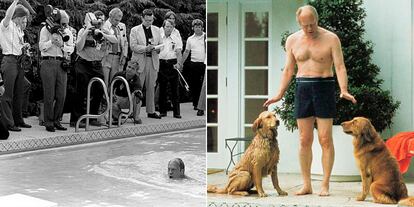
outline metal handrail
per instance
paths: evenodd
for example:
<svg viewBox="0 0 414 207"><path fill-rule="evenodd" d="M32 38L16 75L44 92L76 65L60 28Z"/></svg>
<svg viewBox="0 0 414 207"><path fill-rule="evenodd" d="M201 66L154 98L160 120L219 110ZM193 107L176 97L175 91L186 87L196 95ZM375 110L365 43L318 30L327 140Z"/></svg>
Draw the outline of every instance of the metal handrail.
<svg viewBox="0 0 414 207"><path fill-rule="evenodd" d="M75 132L78 132L79 128L79 123L80 125L81 120L86 119L85 131L89 130L89 118L98 118L107 114L109 110L109 107L106 108L105 112L101 113L102 114L95 115L89 114L90 112L90 92L92 84L97 81L102 85L107 103L108 106L110 102L109 99L107 89L105 83L102 79L97 77L93 77L89 82L88 84L87 93L87 103L86 114L83 115L77 120L75 128Z"/></svg>
<svg viewBox="0 0 414 207"><path fill-rule="evenodd" d="M124 77L120 76L115 76L117 77L114 77L110 85L110 90L109 95L110 93L109 99L110 97L109 105L108 107L110 108L109 113L109 128L113 127L112 126L112 112L113 92L114 94L113 89L114 83L119 80L123 81L125 85L127 91L129 102L129 110L127 114L121 112L118 117L118 127L120 127L121 123L122 116L124 116L129 117L129 116L133 111L133 102L131 93L128 82L127 81Z"/></svg>

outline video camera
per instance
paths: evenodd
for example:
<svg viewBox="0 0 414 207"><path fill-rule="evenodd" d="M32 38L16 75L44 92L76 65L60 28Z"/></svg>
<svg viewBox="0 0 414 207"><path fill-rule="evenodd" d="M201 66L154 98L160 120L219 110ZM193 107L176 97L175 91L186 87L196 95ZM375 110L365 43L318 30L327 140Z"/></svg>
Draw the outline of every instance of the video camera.
<svg viewBox="0 0 414 207"><path fill-rule="evenodd" d="M103 40L103 34L100 32L96 32L95 29L100 29L103 23L102 19L98 19L93 13L88 13L87 15L89 16L90 22L92 26L91 31L91 33L94 39L99 42Z"/></svg>
<svg viewBox="0 0 414 207"><path fill-rule="evenodd" d="M50 5L47 5L44 9L45 14L46 18L46 27L51 34L59 34L62 38L63 42L67 42L70 38L68 34L65 33L64 28L60 24L61 15L59 11L59 9L54 8Z"/></svg>

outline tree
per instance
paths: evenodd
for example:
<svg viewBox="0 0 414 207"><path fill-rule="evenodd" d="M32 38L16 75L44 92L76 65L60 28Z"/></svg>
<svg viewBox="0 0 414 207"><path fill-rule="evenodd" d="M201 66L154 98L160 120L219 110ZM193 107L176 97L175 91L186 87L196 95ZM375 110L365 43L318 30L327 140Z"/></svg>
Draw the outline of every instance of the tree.
<svg viewBox="0 0 414 207"><path fill-rule="evenodd" d="M369 118L377 130L381 132L392 124L392 118L400 105L400 101L394 101L389 91L381 88L383 80L377 77L381 68L372 63L373 45L371 41L364 40L363 36L365 32L364 25L365 11L362 7L362 0L313 0L308 3L315 7L319 14L319 25L337 34L342 44L344 59L348 74L348 84L349 92L357 98L358 103L354 105L350 102L339 98L339 87L336 83L336 99L337 115L334 121L334 125L338 125L344 121L350 120L354 117L359 116L363 116ZM294 101L295 81L292 81L284 97L284 101L281 106L276 109L288 129L292 131L297 128L296 120L293 115L294 105ZM284 46L289 32L285 32L283 35L282 45Z"/></svg>
<svg viewBox="0 0 414 207"><path fill-rule="evenodd" d="M126 24L128 39L131 28L137 25L141 24L141 14L144 9L153 9L155 18L154 25L160 27L162 24L165 14L169 11L173 11L177 14L176 21L176 28L180 31L184 45L187 39L192 33L191 21L197 18L202 20L206 20L205 0L182 0L178 1L174 0L27 0L37 13L37 16L31 16L25 33L25 39L29 42L33 49L33 53L34 57L39 57L38 42L38 34L43 25L41 23L45 21L44 6L49 4L56 8L63 9L67 12L70 17L70 21L69 25L78 30L83 27L85 14L88 12L93 12L100 9L108 19L109 10L116 7L120 8L123 13L123 19L120 21ZM33 66L32 71L28 71L26 75L32 83L30 99L31 104L43 99L43 94L40 77L38 74L38 59L33 57ZM12 1L0 1L0 20L4 18L6 10L10 5ZM68 90L70 90L70 84L68 79ZM181 99L187 99L182 94ZM0 61L3 58L0 52Z"/></svg>

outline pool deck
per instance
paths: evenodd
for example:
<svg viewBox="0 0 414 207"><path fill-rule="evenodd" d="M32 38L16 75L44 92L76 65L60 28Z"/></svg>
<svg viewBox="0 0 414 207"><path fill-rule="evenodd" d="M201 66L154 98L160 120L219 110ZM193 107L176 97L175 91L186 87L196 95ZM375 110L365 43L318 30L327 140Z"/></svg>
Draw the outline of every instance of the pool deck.
<svg viewBox="0 0 414 207"><path fill-rule="evenodd" d="M69 129L65 131L47 132L44 126L40 126L38 118L33 116L24 119L26 123L32 125L32 128L27 129L23 127L21 132L10 132L9 139L0 141L0 154L5 154L57 147L108 140L136 136L175 131L196 128L205 127L206 121L206 115L197 117L196 112L193 108L191 103L181 103L181 119L172 118L172 111L168 111L167 117L162 117L162 119L156 119L148 118L144 107L141 108L141 117L143 124L133 124L132 119L128 119L127 122L120 127L114 126L111 129L104 125L100 127L91 127L89 131L85 131L85 128L81 129L77 132L75 132L75 128L69 126L69 114L64 114L61 124Z"/></svg>
<svg viewBox="0 0 414 207"><path fill-rule="evenodd" d="M293 194L302 187L302 180L300 174L291 174L281 173L279 176L279 182L282 189L288 192L288 196L279 196L273 188L271 180L269 176L263 180L263 187L268 196L263 198L258 197L256 193L245 197L241 196L233 196L224 194L215 194L209 193L207 201L209 207L256 207L260 206L265 207L340 207L394 207L399 205L393 205L377 204L373 203L372 197L368 196L366 200L361 202L355 200L362 188L360 182L330 182L330 191L331 195L328 197L321 197L317 194L319 191L321 185L321 181L312 180L312 184L314 193L310 195L296 196ZM208 184L216 185L222 187L227 183L227 176L224 171L208 175ZM409 196L414 196L414 184L413 180L406 181Z"/></svg>

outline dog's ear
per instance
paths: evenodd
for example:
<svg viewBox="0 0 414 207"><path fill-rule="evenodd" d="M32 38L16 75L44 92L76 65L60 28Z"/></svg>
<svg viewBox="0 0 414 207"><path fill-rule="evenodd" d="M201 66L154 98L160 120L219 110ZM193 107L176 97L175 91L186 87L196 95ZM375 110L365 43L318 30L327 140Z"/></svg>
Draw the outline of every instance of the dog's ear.
<svg viewBox="0 0 414 207"><path fill-rule="evenodd" d="M255 132L260 128L262 127L262 120L260 117L256 119L253 124L252 128L253 132Z"/></svg>
<svg viewBox="0 0 414 207"><path fill-rule="evenodd" d="M361 137L363 141L363 142L367 143L372 142L375 136L376 136L376 132L373 126L368 122L369 123L364 124L364 125L361 131Z"/></svg>

